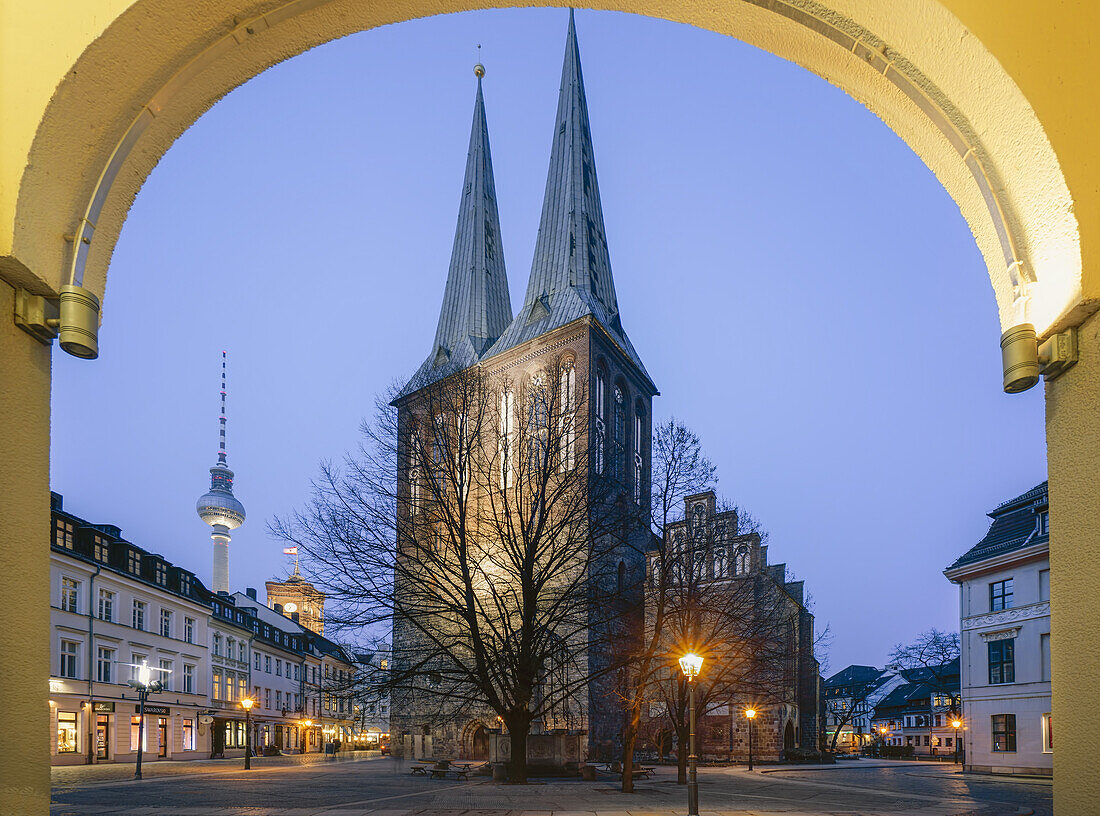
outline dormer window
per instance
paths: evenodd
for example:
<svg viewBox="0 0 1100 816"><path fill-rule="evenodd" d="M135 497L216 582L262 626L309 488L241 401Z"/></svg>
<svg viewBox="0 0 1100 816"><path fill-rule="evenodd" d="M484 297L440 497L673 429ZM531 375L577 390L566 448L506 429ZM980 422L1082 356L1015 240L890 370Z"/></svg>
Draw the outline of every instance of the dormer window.
<svg viewBox="0 0 1100 816"><path fill-rule="evenodd" d="M134 550L130 550L128 554L128 571L135 575L140 575L141 567L141 554Z"/></svg>
<svg viewBox="0 0 1100 816"><path fill-rule="evenodd" d="M58 518L55 521L55 533L54 537L55 545L70 550L74 549L74 539L75 527L72 523L62 519Z"/></svg>
<svg viewBox="0 0 1100 816"><path fill-rule="evenodd" d="M163 586L167 584L167 570L165 565L158 561L155 566L155 579L156 583Z"/></svg>
<svg viewBox="0 0 1100 816"><path fill-rule="evenodd" d="M1037 524L1037 535L1045 535L1049 534L1049 511L1043 510L1036 515L1038 515Z"/></svg>

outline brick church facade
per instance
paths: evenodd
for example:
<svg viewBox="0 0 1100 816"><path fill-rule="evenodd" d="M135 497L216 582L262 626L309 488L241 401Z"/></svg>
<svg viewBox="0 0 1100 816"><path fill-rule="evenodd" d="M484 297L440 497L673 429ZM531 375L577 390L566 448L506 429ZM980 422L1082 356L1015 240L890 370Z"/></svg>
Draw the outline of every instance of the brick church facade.
<svg viewBox="0 0 1100 816"><path fill-rule="evenodd" d="M501 427L530 420L520 401L532 382L561 382L571 430L559 443L563 470L576 468L588 482L594 512L613 506L623 519L612 546L592 543L600 554L584 568L593 574L592 593L626 610L612 623L597 614L586 633L569 640L570 658L578 674L592 679L530 724L536 740L563 734L579 737L578 758L616 759L621 756L624 713L615 654L639 644L644 626L646 555L651 540L650 523L652 400L658 392L622 324L612 275L574 21L571 12L541 220L524 301L514 315L509 297L481 80L484 70L477 66L478 86L458 221L436 334L427 358L393 403L398 412L398 491L411 499L397 502L398 527L410 540L408 547L430 546L420 539L437 535L416 522L417 497L424 479L408 442L436 410L430 406L441 386L475 370L498 383ZM392 665L394 676L411 678L391 691L391 731L394 754L412 757L487 759L501 739L502 722L486 704L449 702L428 656L437 634L406 615L394 614ZM422 591L409 576L395 580L394 594ZM808 734L796 700L790 700L797 729Z"/></svg>

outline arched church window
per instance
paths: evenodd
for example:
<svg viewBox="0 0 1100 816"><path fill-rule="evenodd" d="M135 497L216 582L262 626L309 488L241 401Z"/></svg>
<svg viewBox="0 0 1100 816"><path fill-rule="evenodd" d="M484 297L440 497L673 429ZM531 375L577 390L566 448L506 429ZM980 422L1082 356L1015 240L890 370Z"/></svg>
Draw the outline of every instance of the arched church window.
<svg viewBox="0 0 1100 816"><path fill-rule="evenodd" d="M692 509L692 535L697 538L701 537L705 534L706 526L706 509L704 504L700 503L695 505Z"/></svg>
<svg viewBox="0 0 1100 816"><path fill-rule="evenodd" d="M734 575L743 575L748 573L749 569L749 549L745 546L739 547L735 556L734 571Z"/></svg>
<svg viewBox="0 0 1100 816"><path fill-rule="evenodd" d="M548 452L549 414L549 398L545 377L541 372L531 378L528 393L527 417L528 421L527 436L528 459L527 468L530 474L542 473Z"/></svg>
<svg viewBox="0 0 1100 816"><path fill-rule="evenodd" d="M625 440L625 418L624 397L621 387L616 385L614 392L614 407L613 442L612 463L613 477L621 482L625 474L623 464Z"/></svg>
<svg viewBox="0 0 1100 816"><path fill-rule="evenodd" d="M575 382L576 372L575 367L571 361L563 366L560 378L560 400L561 408L560 431L560 468L562 472L572 470L575 465Z"/></svg>
<svg viewBox="0 0 1100 816"><path fill-rule="evenodd" d="M596 378L595 411L595 440L594 463L595 472L601 476L605 471L606 443L606 414L607 410L606 387L607 377L602 365L597 370Z"/></svg>
<svg viewBox="0 0 1100 816"><path fill-rule="evenodd" d="M635 504L641 504L643 497L643 489L645 476L644 471L644 459L642 453L642 449L644 434L644 414L640 406L635 413L633 441L633 496Z"/></svg>
<svg viewBox="0 0 1100 816"><path fill-rule="evenodd" d="M505 489L511 486L513 470L514 402L514 395L510 390L506 390L501 393L500 408L500 419L498 447L499 468L500 488Z"/></svg>
<svg viewBox="0 0 1100 816"><path fill-rule="evenodd" d="M720 578L728 577L729 563L728 551L726 547L719 547L715 550L714 561L714 578Z"/></svg>

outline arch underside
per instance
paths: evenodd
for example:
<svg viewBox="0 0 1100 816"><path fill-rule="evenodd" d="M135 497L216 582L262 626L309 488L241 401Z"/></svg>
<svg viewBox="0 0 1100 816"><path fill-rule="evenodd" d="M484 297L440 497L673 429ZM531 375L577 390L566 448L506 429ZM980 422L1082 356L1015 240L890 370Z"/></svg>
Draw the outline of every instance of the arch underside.
<svg viewBox="0 0 1100 816"><path fill-rule="evenodd" d="M835 0L827 5L806 0L724 0L703 6L677 0L609 0L590 4L598 8L635 12L712 29L793 61L847 91L880 117L923 159L958 204L985 259L1002 326L1031 321L1042 332L1077 322L1081 308L1081 255L1070 195L1053 151L1030 105L990 53L935 0ZM132 201L149 173L176 138L221 96L272 65L334 38L401 20L489 6L469 0L271 0L262 3L243 0L137 0L90 44L58 87L37 130L20 186L9 256L0 261L0 276L33 290L55 292L74 277L102 296L112 251ZM889 207L890 189L870 189L866 191ZM927 300L921 281L910 281L910 292Z"/></svg>

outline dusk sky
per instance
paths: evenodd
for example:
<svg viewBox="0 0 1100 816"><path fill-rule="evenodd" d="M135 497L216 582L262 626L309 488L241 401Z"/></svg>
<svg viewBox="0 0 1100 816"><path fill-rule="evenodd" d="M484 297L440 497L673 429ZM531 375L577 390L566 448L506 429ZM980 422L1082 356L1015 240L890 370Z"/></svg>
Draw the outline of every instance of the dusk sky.
<svg viewBox="0 0 1100 816"><path fill-rule="evenodd" d="M853 663L883 665L891 646L931 627L958 628L958 594L941 571L985 534L989 509L1046 479L1042 388L1012 396L1002 394L997 313L983 261L956 205L909 147L860 104L813 74L732 39L681 25L616 13L583 11L577 22L606 227L623 325L657 385L655 419L675 415L697 430L720 472L719 493L752 511L770 532L770 561L787 563L813 596L818 628L832 626L831 672ZM220 352L229 351L229 460L248 519L229 546L231 587L259 587L291 566L265 524L305 503L319 462L352 449L377 393L413 372L431 349L454 233L474 100L479 42L502 231L514 309L523 301L545 185L567 22L564 9L476 12L411 22L344 38L279 65L230 94L187 131L151 175L131 210L110 269L98 361L54 355L52 486L79 517L120 526L126 538L211 580L212 541L194 509L216 460Z"/></svg>

